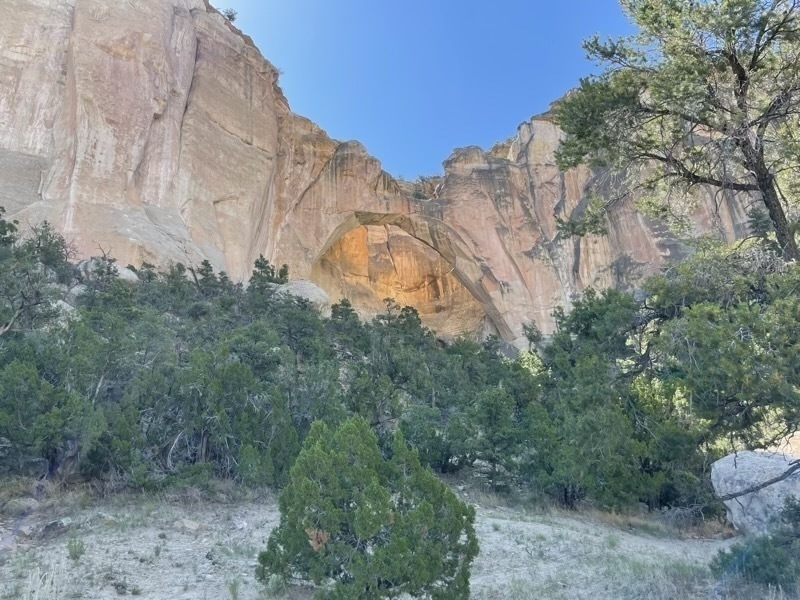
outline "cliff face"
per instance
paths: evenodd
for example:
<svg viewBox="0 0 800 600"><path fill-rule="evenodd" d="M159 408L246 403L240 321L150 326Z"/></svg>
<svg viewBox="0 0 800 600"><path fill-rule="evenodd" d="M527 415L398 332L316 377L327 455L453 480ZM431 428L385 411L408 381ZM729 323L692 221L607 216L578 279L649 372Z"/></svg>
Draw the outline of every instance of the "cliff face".
<svg viewBox="0 0 800 600"><path fill-rule="evenodd" d="M3 200L12 215L27 222L48 218L74 240L81 254L97 253L99 246L126 262L177 260L193 262L208 256L217 266L242 264L259 231L249 224L261 218L275 187L280 115L289 112L275 83L277 72L248 40L230 29L222 16L209 11L202 0L7 0L6 12L12 18L0 25L0 67L4 84L0 100ZM8 193L7 181L24 189Z"/></svg>
<svg viewBox="0 0 800 600"><path fill-rule="evenodd" d="M393 180L358 142L337 143L311 122L292 113L277 83L277 71L246 38L203 0L4 0L5 14L0 26L0 205L23 224L49 220L86 256L106 250L123 264L209 261L235 278L246 279L259 253L278 264L287 263L293 278L310 279L326 290L334 301L347 296L365 316L381 310L384 296L417 307L426 322L446 336L466 332L496 332L508 341L522 344L522 325L533 320L546 332L552 330L551 312L588 286L628 288L681 249L663 226L637 213L629 201L618 202L608 216L607 237L565 238L556 230L556 219L582 211L597 175L584 168L560 174L553 161L560 133L545 115L520 126L514 141L487 153L476 147L457 150L445 163L444 177L417 187ZM727 198L720 207L712 196L700 200L694 215L698 230L716 229L733 239L746 218L736 202Z"/></svg>

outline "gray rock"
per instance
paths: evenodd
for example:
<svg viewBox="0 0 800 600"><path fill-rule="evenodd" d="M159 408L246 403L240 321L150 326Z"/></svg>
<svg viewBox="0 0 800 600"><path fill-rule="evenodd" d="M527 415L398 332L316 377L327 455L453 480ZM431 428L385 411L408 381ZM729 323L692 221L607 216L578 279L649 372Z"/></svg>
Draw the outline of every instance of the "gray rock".
<svg viewBox="0 0 800 600"><path fill-rule="evenodd" d="M49 538L58 537L63 535L69 531L73 526L73 520L69 517L64 517L64 518L52 521L46 524L42 529L39 536L46 539Z"/></svg>
<svg viewBox="0 0 800 600"><path fill-rule="evenodd" d="M79 261L76 265L77 270L81 281L87 281L93 277L98 267L101 265L102 259L93 257L91 258Z"/></svg>
<svg viewBox="0 0 800 600"><path fill-rule="evenodd" d="M131 283L139 283L139 279L137 274L129 268L125 267L121 267L117 266L117 274L118 278L124 281Z"/></svg>
<svg viewBox="0 0 800 600"><path fill-rule="evenodd" d="M3 507L3 513L13 517L18 517L32 513L38 507L39 503L36 499L28 497L23 498L14 498L8 501Z"/></svg>
<svg viewBox="0 0 800 600"><path fill-rule="evenodd" d="M331 307L330 298L324 290L315 284L308 280L298 279L279 286L275 292L276 296L291 295L306 299L317 311L324 316L329 316Z"/></svg>
<svg viewBox="0 0 800 600"><path fill-rule="evenodd" d="M778 476L786 471L797 457L782 453L744 451L724 457L712 464L711 479L717 497L721 497L753 487ZM800 470L783 480L770 485L756 492L725 501L729 520L737 530L749 534L764 534L769 530L779 517L787 497L794 496L800 498Z"/></svg>
<svg viewBox="0 0 800 600"><path fill-rule="evenodd" d="M17 529L16 534L18 538L29 540L33 539L35 537L37 530L33 525L23 525Z"/></svg>
<svg viewBox="0 0 800 600"><path fill-rule="evenodd" d="M190 532L197 532L201 527L200 523L186 518L183 518L177 521L176 521L174 525L176 529L183 529Z"/></svg>
<svg viewBox="0 0 800 600"><path fill-rule="evenodd" d="M61 314L65 316L70 315L76 311L75 307L68 303L63 300L57 300L53 305Z"/></svg>
<svg viewBox="0 0 800 600"><path fill-rule="evenodd" d="M66 293L65 298L66 301L73 306L76 305L79 297L86 293L87 289L88 289L86 285L82 284L76 284Z"/></svg>
<svg viewBox="0 0 800 600"><path fill-rule="evenodd" d="M98 268L103 266L103 258L95 257L89 259L83 260L76 265L82 281L87 281L92 277ZM131 283L138 283L139 279L135 272L130 269L114 264L117 273L117 277L122 280Z"/></svg>

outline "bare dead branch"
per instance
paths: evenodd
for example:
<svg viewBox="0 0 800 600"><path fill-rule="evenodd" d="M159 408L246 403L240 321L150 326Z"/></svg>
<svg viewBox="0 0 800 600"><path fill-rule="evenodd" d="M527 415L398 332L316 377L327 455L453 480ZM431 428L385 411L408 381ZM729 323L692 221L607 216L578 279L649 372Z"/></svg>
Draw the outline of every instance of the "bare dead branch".
<svg viewBox="0 0 800 600"><path fill-rule="evenodd" d="M766 481L748 488L719 497L719 500L723 502L730 500L749 494L757 492L769 486L786 479L799 470L800 470L800 459L791 462L789 468L781 474Z"/></svg>

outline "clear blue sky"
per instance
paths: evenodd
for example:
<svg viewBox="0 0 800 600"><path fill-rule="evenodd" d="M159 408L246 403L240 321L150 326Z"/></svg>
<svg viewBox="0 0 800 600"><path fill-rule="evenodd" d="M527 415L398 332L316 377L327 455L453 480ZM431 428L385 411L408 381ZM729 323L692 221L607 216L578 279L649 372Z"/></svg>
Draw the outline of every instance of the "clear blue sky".
<svg viewBox="0 0 800 600"><path fill-rule="evenodd" d="M584 55L580 41L595 33L613 37L630 31L617 0L401 0L211 0L216 7L238 10L237 26L252 37L266 58L284 72L279 81L294 112L311 118L337 140L359 139L392 175L408 177L441 173L441 164L455 148L470 145L487 147L514 134L519 123L544 110L594 68Z"/></svg>

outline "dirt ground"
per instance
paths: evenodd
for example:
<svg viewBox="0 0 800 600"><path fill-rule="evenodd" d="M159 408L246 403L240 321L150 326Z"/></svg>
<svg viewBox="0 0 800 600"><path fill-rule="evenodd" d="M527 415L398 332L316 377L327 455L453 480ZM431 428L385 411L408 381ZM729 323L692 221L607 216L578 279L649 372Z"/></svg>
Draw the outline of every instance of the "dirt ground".
<svg viewBox="0 0 800 600"><path fill-rule="evenodd" d="M102 600L128 595L157 600L185 600L286 598L307 599L313 594L309 588L291 587L285 590L267 590L254 580L256 558L280 517L274 497L218 502L188 492L157 497L118 497L99 502L74 493L61 501L20 501L17 516L0 516L0 599L80 598ZM476 524L481 550L472 568L472 597L479 599L648 599L721 598L706 566L717 551L733 542L723 539L682 539L654 522L549 511L527 511L505 508L485 498L472 498L478 516Z"/></svg>

